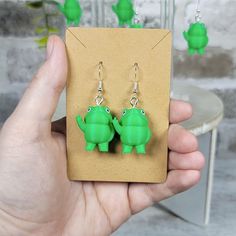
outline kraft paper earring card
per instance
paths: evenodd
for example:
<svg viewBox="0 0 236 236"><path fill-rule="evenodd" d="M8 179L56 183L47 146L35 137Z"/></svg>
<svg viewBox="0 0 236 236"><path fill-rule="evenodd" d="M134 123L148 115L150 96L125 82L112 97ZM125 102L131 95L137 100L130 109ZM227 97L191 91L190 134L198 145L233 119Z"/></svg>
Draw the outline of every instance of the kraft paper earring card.
<svg viewBox="0 0 236 236"><path fill-rule="evenodd" d="M133 182L160 183L165 181L167 174L167 160L168 150L167 139L169 123L169 114L172 40L172 35L169 30L149 29L105 28L68 28L66 34L66 43L69 65L69 72L67 86L67 143L68 165L68 175L71 180L88 181ZM138 65L138 103L137 108L133 109L130 103L131 92L134 86L134 64ZM98 94L102 94L104 105L98 104L95 99ZM146 148L138 146L139 135ZM114 127L117 123L115 119L119 120L122 130ZM103 134L107 135L107 142L102 144ZM150 129L147 141L145 141L145 132ZM102 62L102 77L98 68ZM126 146L122 148L122 138ZM132 148L132 140L137 143ZM130 138L125 138L126 133ZM123 128L125 132L121 134ZM91 136L93 140L90 144ZM148 117L148 121L144 117Z"/></svg>

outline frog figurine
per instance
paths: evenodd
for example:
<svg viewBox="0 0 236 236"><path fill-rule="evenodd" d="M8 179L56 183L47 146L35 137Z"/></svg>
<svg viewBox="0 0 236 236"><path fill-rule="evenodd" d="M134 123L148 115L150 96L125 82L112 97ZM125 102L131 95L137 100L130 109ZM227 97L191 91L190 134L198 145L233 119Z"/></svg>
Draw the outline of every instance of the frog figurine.
<svg viewBox="0 0 236 236"><path fill-rule="evenodd" d="M143 28L143 25L141 24L132 24L131 23L130 28L133 28L136 29L134 28L138 29Z"/></svg>
<svg viewBox="0 0 236 236"><path fill-rule="evenodd" d="M67 23L67 26L74 25L74 26L78 26L79 25L82 14L82 10L80 6L80 4L78 0L65 0L65 1L64 5L59 3L58 2L58 7L61 12L65 15Z"/></svg>
<svg viewBox="0 0 236 236"><path fill-rule="evenodd" d="M205 47L207 46L208 42L207 28L206 28L205 24L204 24L200 22L196 22L191 24L190 27L186 33L186 30L183 34L184 37L188 44L188 51L189 55L193 55L196 52L201 55L204 55L205 53Z"/></svg>
<svg viewBox="0 0 236 236"><path fill-rule="evenodd" d="M113 126L112 123L112 116L108 107L102 106L90 106L87 111L84 121L80 115L76 116L76 121L80 129L83 131L86 142L86 148L84 148L88 151L93 151L95 148L97 144L100 152L108 152L109 148L109 142L113 139L115 131Z"/></svg>
<svg viewBox="0 0 236 236"><path fill-rule="evenodd" d="M112 8L113 12L117 15L119 22L119 26L130 25L128 26L132 25L132 20L135 15L135 10L134 12L132 0L119 0L117 4L112 6Z"/></svg>
<svg viewBox="0 0 236 236"><path fill-rule="evenodd" d="M115 128L115 129L120 136L122 144L122 151L124 154L128 154L132 152L133 147L137 148L136 149L137 154L145 154L146 152L146 145L149 141L151 137L151 131L148 124L148 120L144 111L144 110L136 108L132 108L130 109L125 109L120 120L120 124L119 122L115 117L113 120L113 124Z"/></svg>

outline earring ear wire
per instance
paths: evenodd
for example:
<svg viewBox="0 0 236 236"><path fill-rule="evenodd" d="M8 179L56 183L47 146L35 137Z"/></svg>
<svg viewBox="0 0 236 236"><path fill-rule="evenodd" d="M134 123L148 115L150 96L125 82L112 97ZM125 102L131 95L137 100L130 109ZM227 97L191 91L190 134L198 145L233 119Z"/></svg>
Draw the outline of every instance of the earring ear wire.
<svg viewBox="0 0 236 236"><path fill-rule="evenodd" d="M138 74L139 66L137 62L135 63L134 64L134 81L133 94L130 100L130 103L133 109L134 108L138 105L139 100L138 97Z"/></svg>
<svg viewBox="0 0 236 236"><path fill-rule="evenodd" d="M197 0L197 4L196 11L195 20L196 22L200 22L201 20L201 15L200 4L200 0Z"/></svg>
<svg viewBox="0 0 236 236"><path fill-rule="evenodd" d="M95 100L97 106L99 106L103 103L104 99L103 94L103 79L101 74L102 74L103 63L104 62L100 61L98 67L98 75L99 79L97 91L98 91L98 93L94 100Z"/></svg>

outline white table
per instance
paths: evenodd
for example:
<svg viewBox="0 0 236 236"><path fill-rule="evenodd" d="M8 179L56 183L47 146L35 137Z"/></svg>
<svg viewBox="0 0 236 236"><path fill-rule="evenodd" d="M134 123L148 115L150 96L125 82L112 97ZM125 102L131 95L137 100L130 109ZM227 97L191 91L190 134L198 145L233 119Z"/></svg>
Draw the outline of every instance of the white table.
<svg viewBox="0 0 236 236"><path fill-rule="evenodd" d="M194 113L191 119L180 124L198 137L200 151L205 155L205 166L203 170L200 182L193 188L183 193L178 194L167 200L161 202L161 205L180 217L190 222L200 225L207 225L209 222L212 188L215 153L217 137L217 127L222 119L223 117L223 103L214 93L183 83L176 81L173 82L172 97L174 98L186 101L192 104Z"/></svg>

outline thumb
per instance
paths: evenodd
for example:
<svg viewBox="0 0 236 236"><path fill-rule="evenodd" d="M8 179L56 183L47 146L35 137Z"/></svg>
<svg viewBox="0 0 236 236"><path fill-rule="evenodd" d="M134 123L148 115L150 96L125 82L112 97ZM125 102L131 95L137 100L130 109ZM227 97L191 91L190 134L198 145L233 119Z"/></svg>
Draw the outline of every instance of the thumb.
<svg viewBox="0 0 236 236"><path fill-rule="evenodd" d="M50 36L47 47L47 59L43 66L41 67L36 75L26 90L22 98L14 112L13 116L18 119L24 120L24 122L28 121L37 122L46 122L49 124L54 113L61 93L64 88L66 83L67 73L67 59L64 42L58 37L56 36Z"/></svg>

